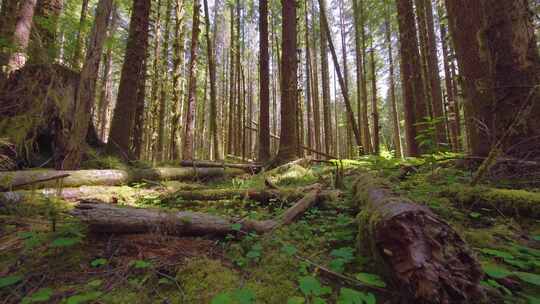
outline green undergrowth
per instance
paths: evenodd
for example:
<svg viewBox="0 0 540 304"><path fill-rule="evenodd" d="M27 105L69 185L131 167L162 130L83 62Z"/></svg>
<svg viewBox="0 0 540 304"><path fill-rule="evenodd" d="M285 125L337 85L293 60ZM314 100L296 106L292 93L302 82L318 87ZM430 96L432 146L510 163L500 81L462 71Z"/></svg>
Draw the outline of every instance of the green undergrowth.
<svg viewBox="0 0 540 304"><path fill-rule="evenodd" d="M398 297L390 283L382 279L382 270L375 267L376 263L365 255L371 245L359 239L359 224L363 214L352 198L351 190L358 170L368 170L385 178L395 191L418 203L429 207L458 231L474 251L487 274L481 281L488 292L489 303L538 303L540 263L540 222L526 214L507 214L489 206L478 207L475 195L465 204L458 196L463 195L472 174L451 166L451 160L460 156L452 154L441 154L422 158L399 160L388 157L367 156L356 160L335 161L344 169L344 196L330 205L312 208L293 223L262 236L240 232L219 238L180 238L155 235L129 236L93 235L84 226L66 214L73 204L55 200L35 200L0 210L0 298L9 303L179 303L241 304L258 303L384 303ZM170 191L204 189L264 189L266 178L279 187L297 189L318 182L331 189L336 175L335 165L326 164L303 168L295 165L283 172L266 172L250 177L245 176L200 184L165 182L156 185L145 182L133 184L129 188L138 189L161 187ZM239 197L228 200L210 202L177 200L171 205L158 193L144 196L133 203L136 207L181 211L196 211L231 217L263 220L277 217L292 204L276 200L265 205ZM502 190L484 185L479 193L503 193L518 201L528 198L536 205L536 194L526 190ZM114 160L100 160L106 168L115 166ZM458 193L449 194L449 189Z"/></svg>

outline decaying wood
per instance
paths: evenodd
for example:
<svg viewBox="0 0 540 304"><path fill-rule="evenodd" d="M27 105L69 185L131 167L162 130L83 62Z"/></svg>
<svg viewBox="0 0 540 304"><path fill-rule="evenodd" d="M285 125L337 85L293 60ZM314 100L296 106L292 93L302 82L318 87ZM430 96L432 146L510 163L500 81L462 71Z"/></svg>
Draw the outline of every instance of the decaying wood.
<svg viewBox="0 0 540 304"><path fill-rule="evenodd" d="M206 190L184 191L180 191L176 192L165 200L165 202L171 202L180 199L180 200L211 201L225 200L237 198L242 199L249 199L263 203L267 203L271 200L291 201L295 201L301 198L306 193L300 190L288 189L273 190L271 189L267 190L251 189L204 189Z"/></svg>
<svg viewBox="0 0 540 304"><path fill-rule="evenodd" d="M45 182L50 181L57 180L65 178L69 176L69 174L58 174L60 175L52 176L47 176L40 179L38 179L31 181L25 181L19 184L11 184L10 187L13 190L18 189L22 187L31 185ZM7 190L7 188L3 188L0 184L0 190Z"/></svg>
<svg viewBox="0 0 540 304"><path fill-rule="evenodd" d="M262 165L254 164L231 163L223 162L219 162L200 160L194 161L188 160L184 160L180 162L180 166L186 167L209 168L232 168L245 170L249 173L257 173L262 169Z"/></svg>
<svg viewBox="0 0 540 304"><path fill-rule="evenodd" d="M38 180L43 180L52 177L64 174L69 174L69 176L63 179L63 187L75 187L83 185L94 185L112 186L145 180L189 180L217 178L227 176L244 174L243 170L230 168L164 168L159 168L123 170L82 170L68 171L46 170L6 171L0 173L0 180L4 188L8 188L12 185L19 185ZM36 184L30 185L35 188L55 187L55 181L45 181ZM28 185L21 188L30 188Z"/></svg>
<svg viewBox="0 0 540 304"><path fill-rule="evenodd" d="M253 231L260 233L267 233L280 226L289 224L318 202L320 198L319 194L321 190L320 187L309 193L287 210L282 216L274 220L258 221L246 219L240 220L195 212L172 212L156 209L141 209L129 207L121 207L109 204L83 203L78 204L71 214L77 217L87 224L91 231L103 233L141 233L152 232L183 236L222 236L228 234L233 234L237 231L232 224L240 224L241 230L246 232Z"/></svg>
<svg viewBox="0 0 540 304"><path fill-rule="evenodd" d="M414 203L393 193L385 181L367 173L361 173L354 187L356 200L362 210L358 217L360 230L359 248L369 248L367 253L373 256L385 271L388 281L394 283L405 298L405 303L478 303L482 296L478 285L483 274L480 266L466 244L456 231L427 208Z"/></svg>

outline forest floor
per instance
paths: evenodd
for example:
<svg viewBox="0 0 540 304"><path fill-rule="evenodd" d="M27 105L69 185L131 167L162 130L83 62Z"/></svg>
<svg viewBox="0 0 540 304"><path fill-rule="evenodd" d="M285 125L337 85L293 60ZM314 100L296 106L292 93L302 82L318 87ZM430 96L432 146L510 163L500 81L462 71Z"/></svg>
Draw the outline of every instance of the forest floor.
<svg viewBox="0 0 540 304"><path fill-rule="evenodd" d="M375 157L344 161L344 187L339 198L308 210L303 216L292 224L263 235L239 233L221 238L195 237L179 237L157 234L110 235L90 233L78 220L67 213L75 204L59 200L33 200L0 209L0 303L242 303L394 303L400 296L382 278L382 270L374 267L374 262L361 254L363 245L357 242L358 226L357 222L358 206L352 199L351 188L358 170L371 170L391 181L395 191L418 203L429 207L458 231L475 252L486 274L482 282L488 292L489 303L540 303L540 222L537 214L519 214L522 205L539 203L540 189L500 190L505 200L512 198L517 215L510 216L495 206L479 208L467 189L472 173L464 169L457 169L453 160L444 161L445 155L405 161ZM147 182L126 185L126 193L150 188L157 191L139 196L118 194L115 203L145 208L204 212L212 214L261 220L273 218L284 212L290 203L274 199L267 206L241 197L217 201L188 201L174 198L169 189L261 189L265 187L265 177L263 173L210 182L186 184L170 182L157 183ZM335 165L314 165L307 169L295 165L272 181L281 188L297 188L317 183L333 189L335 174ZM501 183L484 186L477 191L488 192Z"/></svg>

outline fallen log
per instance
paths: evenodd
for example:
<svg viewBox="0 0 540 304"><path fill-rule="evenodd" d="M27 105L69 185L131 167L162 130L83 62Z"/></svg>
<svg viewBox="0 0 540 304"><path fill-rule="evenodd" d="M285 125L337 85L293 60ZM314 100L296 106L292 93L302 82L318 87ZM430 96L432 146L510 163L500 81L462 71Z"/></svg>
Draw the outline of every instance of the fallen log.
<svg viewBox="0 0 540 304"><path fill-rule="evenodd" d="M195 212L172 212L159 209L141 209L130 207L122 207L115 205L83 202L77 205L71 214L87 224L91 231L101 233L146 233L151 232L182 236L221 236L229 234L233 234L239 230L233 224L240 224L240 230L246 232L253 231L262 234L284 225L289 224L318 202L321 189L317 188L307 194L290 208L280 217L273 220L259 221L246 219L242 220Z"/></svg>
<svg viewBox="0 0 540 304"><path fill-rule="evenodd" d="M439 218L425 206L421 206L395 194L385 181L367 173L361 173L354 187L354 196L362 211L358 214L359 234L359 248L365 250L382 268L388 282L392 282L404 297L405 303L478 303L482 297L480 290L479 283L483 275L481 268L468 246L453 228Z"/></svg>
<svg viewBox="0 0 540 304"><path fill-rule="evenodd" d="M291 189L268 190L248 189L204 189L206 190L184 191L178 191L163 200L166 203L172 203L177 200L198 201L215 201L233 199L237 198L242 199L249 199L263 203L267 203L272 200L278 200L290 202L291 201L295 201L303 197L305 193L299 190Z"/></svg>
<svg viewBox="0 0 540 304"><path fill-rule="evenodd" d="M151 195L159 195L169 191L165 189L161 190L155 189L142 189L125 186L80 186L80 187L56 189L50 188L31 190L23 190L8 192L0 192L0 206L20 203L25 201L39 199L49 197L56 197L67 201L94 200L101 201L107 203L128 202L134 202L143 197Z"/></svg>
<svg viewBox="0 0 540 304"><path fill-rule="evenodd" d="M184 160L180 162L180 166L185 167L208 168L230 168L241 169L249 173L256 173L262 170L263 166L258 164L245 164L237 163L217 162L201 160L194 161L190 160Z"/></svg>
<svg viewBox="0 0 540 304"><path fill-rule="evenodd" d="M0 173L0 182L3 188L12 189L11 185L22 185L37 180L42 180L63 174L70 174L62 180L63 187L75 187L83 185L93 185L112 186L147 180L155 181L168 180L185 180L208 179L234 175L239 175L244 174L243 170L231 168L182 168L165 167L161 168L118 170L113 169L107 170L82 170L68 171L46 170L6 171ZM21 189L55 187L56 181L45 181L30 185L21 186Z"/></svg>
<svg viewBox="0 0 540 304"><path fill-rule="evenodd" d="M540 218L540 193L523 190L503 189L479 186L474 187L459 185L454 185L443 190L440 195L448 198L457 205L475 210L484 209L494 210L498 213L510 216L523 216L538 219Z"/></svg>

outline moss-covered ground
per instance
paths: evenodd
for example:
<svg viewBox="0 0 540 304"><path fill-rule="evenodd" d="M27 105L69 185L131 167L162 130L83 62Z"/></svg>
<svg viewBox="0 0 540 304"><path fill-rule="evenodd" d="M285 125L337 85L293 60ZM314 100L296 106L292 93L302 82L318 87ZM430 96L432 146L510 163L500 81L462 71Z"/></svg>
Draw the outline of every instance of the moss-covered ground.
<svg viewBox="0 0 540 304"><path fill-rule="evenodd" d="M391 303L399 298L389 282L382 281L378 275L380 271L357 244L357 207L350 193L357 169L370 169L388 179L398 192L421 204L425 204L456 228L475 251L487 274L482 282L488 294L488 303L540 303L540 221L530 212L504 212L498 203L492 206L478 203L479 198L464 193L472 173L456 168L451 161L442 161L442 156L404 161L375 157L344 161L344 194L334 202L311 209L294 223L262 236L240 233L222 238L185 238L152 234L128 235L107 235L90 233L84 226L66 213L73 205L59 200L35 200L14 206L0 208L0 303L275 303ZM172 207L160 194L153 194L129 203L142 208L163 208L177 210L190 210L240 218L267 219L279 216L290 204L278 200L266 205L240 197L216 202L178 201ZM221 188L256 189L265 187L265 178L269 178L276 186L297 188L316 183L332 188L336 178L334 165L317 165L307 169L295 165L286 171L190 185L181 185L181 189ZM521 204L537 204L540 193L533 189L526 189L521 192L502 190L504 204L514 204L521 211ZM496 184L482 187L480 192L492 191ZM112 161L100 162L100 166L118 165ZM156 185L140 183L132 186L143 188ZM164 186L179 186L166 182Z"/></svg>

